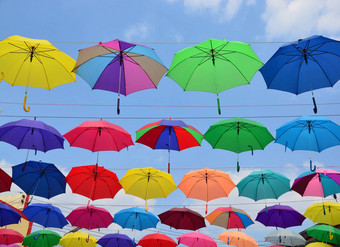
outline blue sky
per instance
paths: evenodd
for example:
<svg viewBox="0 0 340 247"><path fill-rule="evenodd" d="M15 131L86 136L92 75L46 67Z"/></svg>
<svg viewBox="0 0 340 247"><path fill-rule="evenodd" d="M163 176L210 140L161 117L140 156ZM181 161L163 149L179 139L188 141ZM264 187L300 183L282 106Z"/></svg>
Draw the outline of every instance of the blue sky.
<svg viewBox="0 0 340 247"><path fill-rule="evenodd" d="M79 49L115 39L147 45L154 49L168 68L175 53L184 48L212 38L248 42L261 60L265 63L283 43L318 34L336 39L340 39L340 2L336 0L209 0L168 0L150 1L70 0L48 1L0 0L2 22L0 24L0 40L15 35L48 40L59 49L76 59ZM94 91L78 76L76 82L57 87L50 91L34 88L28 89L28 103L32 110L26 114L22 109L25 87L11 87L5 82L0 83L0 124L24 118L37 118L55 127L63 134L85 121L102 118L123 127L135 138L135 131L146 124L164 118L181 119L204 133L210 125L223 118L242 117L262 122L275 137L275 130L286 122L303 115L313 115L311 96L309 92L297 96L288 93L267 89L261 74L257 72L250 84L228 90L220 94L223 115L218 116L216 106L216 95L202 92L184 92L171 78L163 77L157 90L145 90L122 98L121 114L117 117L115 106L117 95L112 93L98 90ZM291 179L307 169L309 153L304 151L285 152L283 146L271 142L264 151L256 151L253 156L249 153L240 154L241 172L236 174L236 154L225 150L213 150L207 142L203 141L202 146L171 153L174 180L177 185L186 172L203 167L217 168L228 172L236 182L255 169L268 167L286 175ZM164 170L167 165L167 151L153 150L140 144L119 152L100 152L99 164L114 170L120 179L128 168L152 166ZM70 147L65 141L65 150L54 150L47 153L30 154L30 159L54 163L66 173L74 166L95 164L96 154L84 149ZM319 115L325 115L336 123L340 123L338 106L340 86L336 84L334 88L317 90L315 94L319 109ZM150 210L157 214L175 206L188 206L204 214L204 202L187 199L178 189L166 199L150 201ZM263 200L254 205L252 200L237 197L236 188L229 198L212 201L210 209L223 205L231 205L244 209L255 219L257 212L265 206ZM0 143L0 158L3 168L10 173L9 166L25 162L26 150L19 150L6 143ZM120 192L116 199L94 201L94 205L105 205L112 214L124 207L137 204L143 206L143 201ZM338 154L339 146L317 153L312 153L313 159L317 165L339 170ZM66 216L72 208L85 204L87 200L80 196L72 196L68 195L52 198L51 202L62 208ZM290 204L302 213L309 205L322 199L318 198L303 199L295 193L291 192L279 199L282 204ZM258 223L244 230L265 247L264 235L273 230ZM209 234L216 239L224 229L209 227L200 232ZM174 238L183 233L160 225L160 232L168 233ZM311 225L307 220L302 227L293 230L299 231ZM136 238L155 231L136 233ZM119 227L111 225L110 232L116 231ZM103 235L104 231L95 231L96 236ZM131 231L120 230L120 232L132 235ZM13 192L21 190L14 187Z"/></svg>

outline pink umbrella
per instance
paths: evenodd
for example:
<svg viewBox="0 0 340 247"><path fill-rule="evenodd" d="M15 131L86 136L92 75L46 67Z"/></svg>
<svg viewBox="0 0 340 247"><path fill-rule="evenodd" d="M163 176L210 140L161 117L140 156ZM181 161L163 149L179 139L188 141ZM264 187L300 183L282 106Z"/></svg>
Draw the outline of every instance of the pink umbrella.
<svg viewBox="0 0 340 247"><path fill-rule="evenodd" d="M209 236L198 232L189 232L191 233L186 233L177 238L178 242L178 244L183 244L189 247L217 247L217 245L215 241Z"/></svg>
<svg viewBox="0 0 340 247"><path fill-rule="evenodd" d="M0 247L21 247L21 246L16 244L12 244L8 245L0 244Z"/></svg>
<svg viewBox="0 0 340 247"><path fill-rule="evenodd" d="M16 231L11 229L7 229L3 228L4 229L0 229L0 244L8 245L11 244L17 243L21 243L24 237L22 234Z"/></svg>
<svg viewBox="0 0 340 247"><path fill-rule="evenodd" d="M113 219L111 215L106 209L97 207L91 205L89 206L83 207L79 207L73 210L66 218L70 223L73 226L89 229L106 228L112 223Z"/></svg>

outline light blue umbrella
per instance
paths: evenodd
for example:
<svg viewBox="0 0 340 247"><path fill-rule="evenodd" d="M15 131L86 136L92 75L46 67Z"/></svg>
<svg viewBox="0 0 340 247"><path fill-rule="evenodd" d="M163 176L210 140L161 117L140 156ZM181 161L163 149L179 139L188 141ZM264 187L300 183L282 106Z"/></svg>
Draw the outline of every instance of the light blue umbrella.
<svg viewBox="0 0 340 247"><path fill-rule="evenodd" d="M133 208L129 208L121 210L115 214L114 213L114 217L113 222L119 225L123 228L127 228L131 229L142 230L149 228L156 228L156 226L159 220L158 217L153 214L149 212L146 212L145 209L134 207Z"/></svg>
<svg viewBox="0 0 340 247"><path fill-rule="evenodd" d="M311 117L303 116L303 117L296 119L285 124L276 130L276 138L275 142L284 145L287 149L287 147L293 151L296 150L306 150L320 152L326 149L340 144L340 126L331 121L326 118L322 117ZM312 167L312 161L310 155L310 165L311 171L315 171L315 167Z"/></svg>

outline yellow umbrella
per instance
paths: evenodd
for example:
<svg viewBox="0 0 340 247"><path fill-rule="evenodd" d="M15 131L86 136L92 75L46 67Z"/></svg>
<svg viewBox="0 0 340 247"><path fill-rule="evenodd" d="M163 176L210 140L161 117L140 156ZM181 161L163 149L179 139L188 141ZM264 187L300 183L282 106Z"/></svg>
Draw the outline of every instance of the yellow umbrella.
<svg viewBox="0 0 340 247"><path fill-rule="evenodd" d="M32 39L15 35L1 41L0 42L0 80L4 80L13 86L25 86L26 88L23 108L27 113L30 109L29 106L26 110L27 90L28 87L35 87L47 89L49 90L60 85L75 81L75 75L72 71L76 63L74 59L59 50L46 40Z"/></svg>
<svg viewBox="0 0 340 247"><path fill-rule="evenodd" d="M308 207L305 212L304 215L314 222L332 225L334 226L340 224L340 203L326 201L328 202L316 203Z"/></svg>
<svg viewBox="0 0 340 247"><path fill-rule="evenodd" d="M172 192L177 188L171 175L167 173L160 170L155 169L151 167L144 168L136 168L128 170L126 174L119 181L125 191L126 194L131 194L146 200L154 198L165 198ZM146 201L145 206L145 210L148 211Z"/></svg>
<svg viewBox="0 0 340 247"><path fill-rule="evenodd" d="M61 245L65 247L95 247L96 245L97 240L92 236L87 233L83 232L78 232L72 233L74 232L66 234L64 237L63 236L60 240L59 245Z"/></svg>
<svg viewBox="0 0 340 247"><path fill-rule="evenodd" d="M322 242L314 242L312 243L311 243L305 246L308 247L331 247L333 246Z"/></svg>
<svg viewBox="0 0 340 247"><path fill-rule="evenodd" d="M242 232L238 231L226 231L219 235L218 240L220 240L226 243L229 245L240 247L258 247L258 245L256 241L250 236Z"/></svg>

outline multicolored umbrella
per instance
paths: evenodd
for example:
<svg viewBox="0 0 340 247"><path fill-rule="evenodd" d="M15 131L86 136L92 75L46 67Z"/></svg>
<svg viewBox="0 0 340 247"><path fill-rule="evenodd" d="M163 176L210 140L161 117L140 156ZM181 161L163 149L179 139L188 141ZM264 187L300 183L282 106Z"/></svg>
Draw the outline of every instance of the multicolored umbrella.
<svg viewBox="0 0 340 247"><path fill-rule="evenodd" d="M105 198L114 198L115 196L122 187L119 182L117 175L113 172L102 167L97 165L93 165L73 167L65 179L71 188L73 193L79 194L87 197L92 200L95 200Z"/></svg>
<svg viewBox="0 0 340 247"><path fill-rule="evenodd" d="M197 129L190 125L186 124L180 120L170 120L162 120L152 123L148 124L136 131L136 142L143 144L153 149L167 149L169 157L168 158L168 173L170 173L170 150L174 150L179 151L196 146L200 146L202 141L204 137Z"/></svg>
<svg viewBox="0 0 340 247"><path fill-rule="evenodd" d="M172 228L179 229L192 230L194 231L201 228L206 227L205 221L202 215L201 215L195 211L191 210L187 208L172 208L158 215L161 221L161 223L169 226Z"/></svg>
<svg viewBox="0 0 340 247"><path fill-rule="evenodd" d="M84 228L88 229L88 230L100 228L106 228L112 223L113 219L111 215L106 209L93 206L94 205L89 205L85 207L79 207L73 210L66 218L70 223L73 226Z"/></svg>
<svg viewBox="0 0 340 247"><path fill-rule="evenodd" d="M314 222L319 223L327 224L335 226L340 224L340 203L336 202L331 202L328 201L320 203L316 203L308 207L305 212L304 215L305 216Z"/></svg>
<svg viewBox="0 0 340 247"><path fill-rule="evenodd" d="M274 89L293 93L297 95L304 92L312 91L314 107L314 112L317 113L317 108L313 94L313 90L326 87L333 87L336 82L340 79L340 75L337 69L340 65L340 42L332 39L317 35L286 44L280 47L272 57L262 67L260 71L269 89Z"/></svg>
<svg viewBox="0 0 340 247"><path fill-rule="evenodd" d="M166 73L167 69L155 52L152 48L123 41L117 39L104 43L100 43L97 45L80 50L74 70L74 72L84 79L89 84L92 89L97 89L115 92L118 94L117 109L117 115L120 111L119 105L120 103L120 94L127 95L144 89L157 88L159 82L163 75Z"/></svg>
<svg viewBox="0 0 340 247"><path fill-rule="evenodd" d="M58 233L48 230L39 230L32 233L31 233L24 237L22 244L26 246L33 247L50 247L58 245L61 238L61 237Z"/></svg>
<svg viewBox="0 0 340 247"><path fill-rule="evenodd" d="M219 207L205 217L209 222L212 225L214 225L222 227L227 229L231 229L235 228L240 229L244 229L248 227L249 225L254 224L254 223L250 216L244 211L240 209L232 207Z"/></svg>
<svg viewBox="0 0 340 247"><path fill-rule="evenodd" d="M20 213L10 206L6 204L0 203L0 227L1 227L12 224L17 224L22 216L21 217ZM15 243L17 242L12 242Z"/></svg>
<svg viewBox="0 0 340 247"><path fill-rule="evenodd" d="M278 227L285 228L302 225L302 224L305 219L305 217L295 210L289 206L283 205L278 205L280 204L268 207L267 207L263 209L258 213L256 218L255 220L262 223L263 225L268 226Z"/></svg>
<svg viewBox="0 0 340 247"><path fill-rule="evenodd" d="M0 194L1 192L10 191L12 183L12 179L5 171L0 168Z"/></svg>
<svg viewBox="0 0 340 247"><path fill-rule="evenodd" d="M315 225L305 230L307 234L307 235L316 239L323 242L336 244L340 244L340 229L338 229L332 226L328 225Z"/></svg>
<svg viewBox="0 0 340 247"><path fill-rule="evenodd" d="M278 245L285 246L294 246L305 245L306 241L301 235L292 231L284 229L280 229L270 233L265 236L265 240L266 242L270 242Z"/></svg>
<svg viewBox="0 0 340 247"><path fill-rule="evenodd" d="M135 247L136 245L127 235L116 233L118 234L108 234L104 236L97 241L97 244L101 245L103 247L122 247L120 246L129 247Z"/></svg>
<svg viewBox="0 0 340 247"><path fill-rule="evenodd" d="M190 247L217 247L217 245L215 241L209 236L208 235L197 232L190 232L188 233L182 234L181 236L177 237L178 243L178 244L182 244L187 246Z"/></svg>
<svg viewBox="0 0 340 247"><path fill-rule="evenodd" d="M142 246L143 247L176 247L177 245L177 243L171 238L163 234L155 233L157 234L150 234L146 235L139 240L138 245Z"/></svg>
<svg viewBox="0 0 340 247"><path fill-rule="evenodd" d="M2 78L7 82L13 86L25 86L26 88L23 108L26 112L30 111L30 107L26 108L27 92L28 87L36 87L50 90L55 87L71 82L75 82L76 77L72 70L75 64L75 60L59 50L46 40L32 39L15 35L8 38L0 42L0 63Z"/></svg>
<svg viewBox="0 0 340 247"><path fill-rule="evenodd" d="M21 243L24 237L22 234L14 230L10 229L7 229L3 228L5 229L0 229L0 244L10 245L11 244L17 243Z"/></svg>
<svg viewBox="0 0 340 247"><path fill-rule="evenodd" d="M136 168L128 170L124 176L119 181L123 188L126 194L134 195L141 198L145 200L145 210L148 211L147 206L147 200L155 198L165 198L172 192L177 188L175 183L171 175L167 173L157 169L150 167L144 168Z"/></svg>
<svg viewBox="0 0 340 247"><path fill-rule="evenodd" d="M287 149L287 147L293 151L298 150L306 150L320 152L326 149L340 144L340 126L331 121L326 118L322 117L307 117L305 116L286 123L276 130L276 138L275 142L284 145ZM310 170L315 172L315 165L313 169L312 163L311 152L310 155Z"/></svg>
<svg viewBox="0 0 340 247"><path fill-rule="evenodd" d="M70 232L72 233L68 233L60 239L59 245L61 245L65 247L95 247L96 245L97 240L91 235L88 234L84 232L74 232L76 233Z"/></svg>
<svg viewBox="0 0 340 247"><path fill-rule="evenodd" d="M258 247L258 245L256 241L250 236L242 232L238 231L226 231L219 235L218 240L220 240L224 242L228 245L230 245L240 247Z"/></svg>
<svg viewBox="0 0 340 247"><path fill-rule="evenodd" d="M228 150L237 153L237 172L240 168L239 163L239 153L247 151L251 151L253 155L253 150L263 150L268 144L274 140L274 138L264 125L258 122L241 118L233 118L229 119L221 120L211 125L207 131L204 135L204 137L214 149L219 149Z"/></svg>
<svg viewBox="0 0 340 247"><path fill-rule="evenodd" d="M253 51L248 43L236 42L232 42L224 40L209 39L199 44L186 48L176 53L169 69L167 75L181 86L184 91L200 91L209 92L217 94L218 113L221 114L220 105L218 94L228 89L245 84L249 84L252 78L257 71L263 64Z"/></svg>
<svg viewBox="0 0 340 247"><path fill-rule="evenodd" d="M207 168L203 168L203 169L192 171L185 174L181 181L178 185L178 188L189 198L193 198L201 200L206 201L206 214L207 212L207 202L214 199L220 198L227 197L231 191L235 188L235 184L227 173L214 169Z"/></svg>
<svg viewBox="0 0 340 247"><path fill-rule="evenodd" d="M309 171L302 174L298 176L295 180L291 188L291 190L295 191L302 196L316 196L325 198L330 195L340 193L340 172L330 169L317 169L314 171Z"/></svg>

